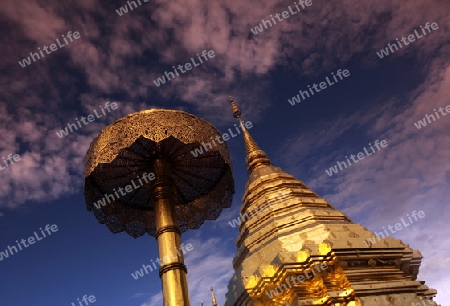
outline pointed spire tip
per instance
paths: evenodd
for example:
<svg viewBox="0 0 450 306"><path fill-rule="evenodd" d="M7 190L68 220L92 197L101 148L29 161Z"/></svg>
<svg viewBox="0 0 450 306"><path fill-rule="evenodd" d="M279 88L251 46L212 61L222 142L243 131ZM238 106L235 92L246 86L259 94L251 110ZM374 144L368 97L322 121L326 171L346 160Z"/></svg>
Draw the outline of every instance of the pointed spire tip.
<svg viewBox="0 0 450 306"><path fill-rule="evenodd" d="M217 302L213 289L212 285L210 288L212 297L212 306L217 306Z"/></svg>
<svg viewBox="0 0 450 306"><path fill-rule="evenodd" d="M253 139L250 135L245 126L241 117L241 111L234 101L232 97L229 96L234 118L235 117L240 121L243 133L246 149L247 156L246 160L248 173L250 173L256 168L263 165L271 165L271 162L267 156L264 151L261 150Z"/></svg>
<svg viewBox="0 0 450 306"><path fill-rule="evenodd" d="M230 97L230 101L233 113L233 116L241 121L241 111L240 109L236 104L231 96Z"/></svg>

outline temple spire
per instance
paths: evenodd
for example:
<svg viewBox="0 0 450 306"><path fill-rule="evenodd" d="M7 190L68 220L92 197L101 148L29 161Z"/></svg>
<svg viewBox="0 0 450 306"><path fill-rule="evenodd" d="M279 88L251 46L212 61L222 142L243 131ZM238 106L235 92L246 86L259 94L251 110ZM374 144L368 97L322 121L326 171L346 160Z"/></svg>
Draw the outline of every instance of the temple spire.
<svg viewBox="0 0 450 306"><path fill-rule="evenodd" d="M245 127L245 125L241 117L241 112L239 108L233 100L233 99L230 95L230 101L233 113L233 116L239 120L243 132L246 149L246 160L248 173L252 173L254 169L255 169L261 166L268 165L272 164L270 160L264 151L260 149Z"/></svg>
<svg viewBox="0 0 450 306"><path fill-rule="evenodd" d="M211 287L210 290L211 290L212 298L212 306L217 306L217 303L215 295L213 289L213 287Z"/></svg>

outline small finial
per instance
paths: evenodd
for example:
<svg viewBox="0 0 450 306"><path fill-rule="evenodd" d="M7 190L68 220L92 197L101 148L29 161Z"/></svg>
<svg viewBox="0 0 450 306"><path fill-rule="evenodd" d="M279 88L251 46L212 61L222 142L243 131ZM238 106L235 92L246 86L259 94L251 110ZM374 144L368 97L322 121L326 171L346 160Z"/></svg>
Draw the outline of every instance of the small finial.
<svg viewBox="0 0 450 306"><path fill-rule="evenodd" d="M241 119L241 112L239 108L234 101L232 97L233 96L229 96L231 105L232 107L233 115L234 117L239 119L240 121Z"/></svg>
<svg viewBox="0 0 450 306"><path fill-rule="evenodd" d="M217 306L217 302L216 298L214 294L213 287L211 286L210 288L212 296L212 306Z"/></svg>
<svg viewBox="0 0 450 306"><path fill-rule="evenodd" d="M246 158L247 168L248 172L252 174L253 170L261 166L267 165L271 165L271 162L265 153L265 152L260 149L247 130L241 118L241 112L239 108L236 104L231 96L229 96L231 105L232 106L233 116L239 119L241 125L245 143L247 156Z"/></svg>

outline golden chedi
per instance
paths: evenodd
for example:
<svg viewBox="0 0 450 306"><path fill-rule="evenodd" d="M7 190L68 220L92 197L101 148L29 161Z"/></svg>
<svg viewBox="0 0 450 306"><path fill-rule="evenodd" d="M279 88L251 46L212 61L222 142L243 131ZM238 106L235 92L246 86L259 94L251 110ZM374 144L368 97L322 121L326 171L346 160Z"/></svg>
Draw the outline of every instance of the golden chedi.
<svg viewBox="0 0 450 306"><path fill-rule="evenodd" d="M239 226L239 234L236 240L237 251L233 260L234 275L229 282L225 306L257 306L288 305L292 306L309 305L369 306L390 305L394 306L437 305L432 300L437 291L426 287L423 282L416 280L422 256L419 251L412 249L401 241L390 237L379 239L373 244L366 243L374 234L359 224L352 222L345 214L334 207L293 176L274 166L263 150L261 150L245 128L242 129L246 148L246 162L249 175L242 201L241 214L247 217L252 210L260 213L242 221ZM239 108L231 101L234 115L242 122Z"/></svg>

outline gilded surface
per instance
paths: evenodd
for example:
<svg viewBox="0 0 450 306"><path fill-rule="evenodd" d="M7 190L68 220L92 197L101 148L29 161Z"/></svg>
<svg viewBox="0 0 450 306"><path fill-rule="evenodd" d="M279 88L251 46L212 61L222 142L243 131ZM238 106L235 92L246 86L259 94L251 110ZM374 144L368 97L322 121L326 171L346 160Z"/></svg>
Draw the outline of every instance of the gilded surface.
<svg viewBox="0 0 450 306"><path fill-rule="evenodd" d="M250 216L240 224L240 233L236 240L237 251L233 261L235 274L229 284L226 305L286 305L286 301L292 305L361 305L365 306L386 305L411 305L431 298L437 292L416 281L421 258L420 253L398 240L391 237L381 239L371 246L365 245L364 240L375 235L362 226L351 221L346 215L335 208L308 188L305 184L278 168L271 166L262 166L251 172L242 201L241 214ZM320 263L326 263L328 268L315 275L315 277L295 285L287 281L292 278L307 273ZM250 211L260 211L257 215L251 217ZM426 305L437 305L431 301Z"/></svg>
<svg viewBox="0 0 450 306"><path fill-rule="evenodd" d="M416 280L421 260L420 253L398 240L391 237L379 239L372 245L364 244L366 239L375 235L362 226L353 222L345 215L316 194L300 181L271 164L270 160L246 131L244 136L247 152L247 166L249 175L241 207L242 222L239 226L240 231L236 241L237 251L233 260L234 274L228 285L226 306L269 306L332 305L347 306L410 305L423 302L431 306L437 304L431 300L437 292ZM309 274L315 269L315 275L296 283L290 280ZM234 116L240 119L241 115L239 108L231 101ZM320 265L327 266L319 271L315 268Z"/></svg>
<svg viewBox="0 0 450 306"><path fill-rule="evenodd" d="M138 237L147 233L155 237L156 231L154 205L150 197L151 187L147 184L114 201L96 209L94 204L119 187L124 187L144 172L138 166L142 164L151 166L151 160L157 158L169 159L173 166L172 177L175 182L177 195L174 208L176 212L178 224L182 232L200 227L204 220L214 220L218 218L223 208L230 207L234 190L234 184L230 158L226 142L220 144L216 141L212 149L196 157L190 152L210 141L220 134L213 126L204 120L182 111L156 109L141 111L122 118L105 128L93 141L88 151L85 168L85 193L87 209L93 211L100 223L105 223L112 233L125 231L133 237ZM137 151L141 154L139 163L127 162L123 155L131 156ZM145 160L146 155L149 160Z"/></svg>
<svg viewBox="0 0 450 306"><path fill-rule="evenodd" d="M169 137L171 135L184 143L203 142L211 142L211 136L221 135L211 124L204 120L182 111L176 110L152 109L134 113L120 119L108 126L94 139L88 151L85 168L85 178L89 175L99 163L108 163L112 161L121 150L131 145L141 135L148 139L158 142ZM227 163L231 165L231 161L226 143L221 144L215 143L219 144L213 150L218 150Z"/></svg>

